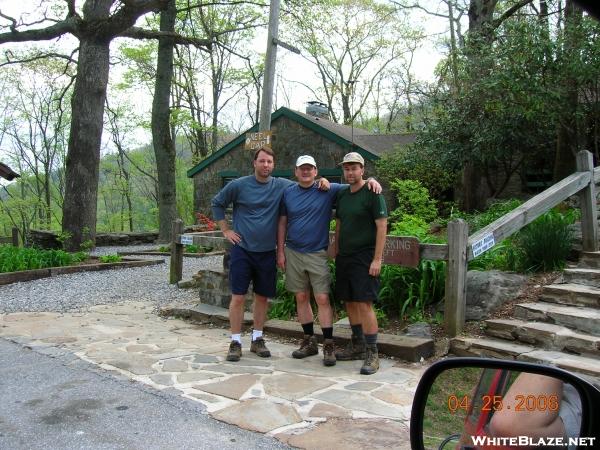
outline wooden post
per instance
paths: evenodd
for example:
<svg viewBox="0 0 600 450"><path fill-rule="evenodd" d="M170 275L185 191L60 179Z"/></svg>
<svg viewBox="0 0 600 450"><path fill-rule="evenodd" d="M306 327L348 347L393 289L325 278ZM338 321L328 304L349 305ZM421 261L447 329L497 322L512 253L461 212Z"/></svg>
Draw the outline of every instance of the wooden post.
<svg viewBox="0 0 600 450"><path fill-rule="evenodd" d="M170 270L170 278L169 280L170 284L174 284L182 279L183 261L183 253L184 247L180 242L180 235L183 234L183 221L180 219L175 219L172 224L172 238L171 247Z"/></svg>
<svg viewBox="0 0 600 450"><path fill-rule="evenodd" d="M597 215L596 192L594 177L593 155L589 151L585 151L578 152L576 161L578 172L588 172L590 175L590 184L579 192L581 213L582 245L584 251L594 252L598 250L598 222Z"/></svg>
<svg viewBox="0 0 600 450"><path fill-rule="evenodd" d="M276 41L278 37L279 18L280 4L280 0L271 0L270 5L270 12L268 28L267 45L265 59L265 64L261 102L259 124L259 131L268 131L270 127L273 91L275 80L276 66L277 46Z"/></svg>
<svg viewBox="0 0 600 450"><path fill-rule="evenodd" d="M455 337L463 328L465 321L466 299L467 262L468 229L468 225L462 218L448 223L447 233L448 239L448 259L446 275L445 292L445 315L444 319L446 332L449 337Z"/></svg>
<svg viewBox="0 0 600 450"><path fill-rule="evenodd" d="M18 228L14 227L12 229L12 244L14 247L18 247L19 245L19 235Z"/></svg>

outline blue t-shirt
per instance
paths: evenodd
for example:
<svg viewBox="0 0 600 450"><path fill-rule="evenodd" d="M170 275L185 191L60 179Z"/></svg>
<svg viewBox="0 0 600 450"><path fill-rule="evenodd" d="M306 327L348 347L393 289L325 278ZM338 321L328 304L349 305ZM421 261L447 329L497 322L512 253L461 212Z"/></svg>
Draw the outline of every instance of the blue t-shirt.
<svg viewBox="0 0 600 450"><path fill-rule="evenodd" d="M310 188L304 188L297 183L284 190L280 215L287 216L287 225L286 246L301 253L312 253L326 249L329 241L329 223L331 219L331 213L338 191L349 186L335 183L331 183L329 191L321 191L315 182Z"/></svg>
<svg viewBox="0 0 600 450"><path fill-rule="evenodd" d="M284 190L295 183L288 179L269 177L266 183L259 182L254 175L237 178L227 184L212 200L211 204L213 213L213 218L217 221L225 219L225 209L233 203L233 230L239 234L242 239L239 245L248 251L257 252L273 251L276 247L276 237L280 203Z"/></svg>

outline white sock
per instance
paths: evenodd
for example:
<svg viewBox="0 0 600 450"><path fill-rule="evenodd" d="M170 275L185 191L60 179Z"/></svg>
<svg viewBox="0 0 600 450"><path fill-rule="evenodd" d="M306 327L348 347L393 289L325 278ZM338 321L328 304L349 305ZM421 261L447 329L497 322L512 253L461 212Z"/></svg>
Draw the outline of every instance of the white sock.
<svg viewBox="0 0 600 450"><path fill-rule="evenodd" d="M236 341L241 344L241 334L232 334L231 336L231 340L234 341Z"/></svg>
<svg viewBox="0 0 600 450"><path fill-rule="evenodd" d="M259 338L262 338L263 334L263 331L261 330L253 330L252 335L252 341L253 341Z"/></svg>

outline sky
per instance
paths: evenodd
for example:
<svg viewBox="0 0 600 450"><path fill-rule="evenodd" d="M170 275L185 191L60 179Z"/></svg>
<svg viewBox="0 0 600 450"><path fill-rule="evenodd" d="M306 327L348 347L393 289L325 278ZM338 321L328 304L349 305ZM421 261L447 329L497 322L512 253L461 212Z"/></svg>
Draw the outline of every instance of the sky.
<svg viewBox="0 0 600 450"><path fill-rule="evenodd" d="M277 71L278 84L275 90L274 107L285 106L304 112L307 101L317 100L311 90L302 84L309 84L313 89L319 87L319 80L315 72L315 66L304 57L293 53L283 48L278 48ZM428 44L417 50L413 65L414 72L420 80L432 81L435 66L443 56L435 43L439 41L438 34L446 32L447 26L444 20L433 16L429 16L415 10L411 20L414 24L419 24L431 38L427 40ZM16 17L27 11L35 12L40 0L0 0L0 10L5 14ZM223 115L224 121L229 123L240 132L251 125L250 121L240 116L240 108L232 108ZM152 100L146 92L140 90L131 97L136 98L134 107L139 110L149 110ZM252 45L260 54L265 52L267 40L266 31L257 33ZM135 134L134 140L141 144L149 142L150 138L147 131L141 131ZM72 48L76 40L72 37L60 39L66 48ZM439 4L439 0L420 0L420 4L427 4L432 8ZM118 67L114 65L111 69L111 79L118 79ZM55 4L63 4L64 0L55 0ZM78 0L77 5L83 4L83 0ZM106 145L110 146L110 142L106 141ZM283 83L286 87L282 90Z"/></svg>

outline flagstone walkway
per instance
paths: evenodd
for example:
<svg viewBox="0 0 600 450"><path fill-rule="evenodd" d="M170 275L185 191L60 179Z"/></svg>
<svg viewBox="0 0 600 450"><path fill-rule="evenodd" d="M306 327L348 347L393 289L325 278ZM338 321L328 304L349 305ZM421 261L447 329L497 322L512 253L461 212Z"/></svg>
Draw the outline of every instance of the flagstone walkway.
<svg viewBox="0 0 600 450"><path fill-rule="evenodd" d="M269 434L294 447L313 449L349 449L410 448L408 429L412 399L416 386L425 366L383 359L380 371L372 376L359 375L360 361L340 362L334 367L323 367L320 355L301 360L294 360L289 356L295 347L266 338L273 357L264 360L249 352L248 336L244 336L242 361L235 363L226 362L224 358L229 342L227 330L189 323L179 319L164 319L153 313L155 305L149 302L127 302L118 304L95 306L84 312L71 313L25 312L0 315L0 337L29 346L43 353L70 352L108 371L117 371L133 380L161 389L174 389L183 396L202 403L212 417L245 429Z"/></svg>

